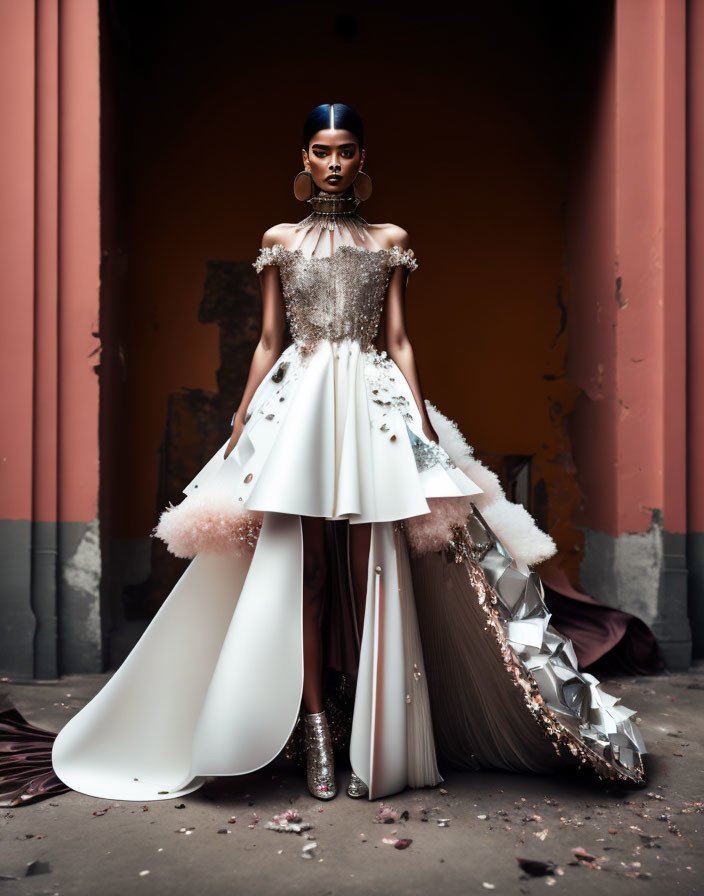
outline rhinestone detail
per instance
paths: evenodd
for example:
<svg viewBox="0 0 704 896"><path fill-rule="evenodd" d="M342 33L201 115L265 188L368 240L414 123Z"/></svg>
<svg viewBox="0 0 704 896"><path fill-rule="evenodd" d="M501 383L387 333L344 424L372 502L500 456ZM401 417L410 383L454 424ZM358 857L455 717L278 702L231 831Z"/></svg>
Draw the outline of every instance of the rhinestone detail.
<svg viewBox="0 0 704 896"><path fill-rule="evenodd" d="M353 798L358 798L366 796L368 793L368 786L359 776L352 772L350 778L347 788L347 795Z"/></svg>

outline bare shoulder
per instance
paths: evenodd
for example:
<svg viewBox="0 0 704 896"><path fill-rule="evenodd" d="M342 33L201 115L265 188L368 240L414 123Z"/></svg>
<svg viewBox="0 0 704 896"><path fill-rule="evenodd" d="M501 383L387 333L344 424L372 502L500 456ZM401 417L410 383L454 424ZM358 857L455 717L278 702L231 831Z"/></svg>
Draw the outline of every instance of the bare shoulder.
<svg viewBox="0 0 704 896"><path fill-rule="evenodd" d="M381 224L370 225L370 229L379 243L385 248L391 248L394 246L398 246L403 249L409 248L409 236L408 232L399 226L391 223Z"/></svg>
<svg viewBox="0 0 704 896"><path fill-rule="evenodd" d="M281 223L270 228L263 234L261 247L265 248L280 244L287 248L290 248L293 235L296 224L288 223Z"/></svg>

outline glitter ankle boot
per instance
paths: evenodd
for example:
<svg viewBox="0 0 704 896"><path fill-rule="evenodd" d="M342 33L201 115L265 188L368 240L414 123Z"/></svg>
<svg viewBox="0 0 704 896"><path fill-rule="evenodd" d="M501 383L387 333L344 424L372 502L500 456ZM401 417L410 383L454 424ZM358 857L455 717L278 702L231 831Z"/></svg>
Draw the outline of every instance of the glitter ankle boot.
<svg viewBox="0 0 704 896"><path fill-rule="evenodd" d="M310 713L305 716L307 765L307 781L309 789L312 795L320 799L330 799L335 796L336 792L333 751L331 739L326 716L324 710L317 713Z"/></svg>
<svg viewBox="0 0 704 896"><path fill-rule="evenodd" d="M353 798L359 798L368 795L368 787L362 779L353 772L352 773L347 788L347 795Z"/></svg>

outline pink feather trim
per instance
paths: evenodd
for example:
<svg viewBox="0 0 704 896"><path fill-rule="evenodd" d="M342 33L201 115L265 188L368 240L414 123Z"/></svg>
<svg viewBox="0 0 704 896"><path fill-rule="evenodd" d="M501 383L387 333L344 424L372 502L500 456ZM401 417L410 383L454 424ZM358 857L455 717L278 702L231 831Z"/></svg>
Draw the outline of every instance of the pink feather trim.
<svg viewBox="0 0 704 896"><path fill-rule="evenodd" d="M432 512L407 518L403 524L410 553L417 556L422 554L441 550L447 545L453 526L464 523L471 510L471 496L451 498L428 498L427 502Z"/></svg>
<svg viewBox="0 0 704 896"><path fill-rule="evenodd" d="M171 553L178 557L189 559L200 553L234 553L242 556L254 553L263 517L263 513L239 509L233 505L233 501L225 495L203 492L189 495L178 505L170 505L161 513L159 521L152 531L151 536L163 540Z"/></svg>

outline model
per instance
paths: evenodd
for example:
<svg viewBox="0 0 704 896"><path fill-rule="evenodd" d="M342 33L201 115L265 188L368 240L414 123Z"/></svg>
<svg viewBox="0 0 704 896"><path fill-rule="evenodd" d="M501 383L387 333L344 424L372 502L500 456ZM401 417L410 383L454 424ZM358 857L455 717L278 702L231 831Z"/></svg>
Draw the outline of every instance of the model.
<svg viewBox="0 0 704 896"><path fill-rule="evenodd" d="M240 775L259 769L281 754L302 714L305 722L308 789L316 798L331 799L337 792L333 746L322 693L322 673L329 659L355 675L346 794L371 799L442 781L435 756L459 767L545 772L570 764L586 766L602 777L642 783L644 746L631 711L601 688L596 678L579 670L571 642L550 625L539 576L531 568L556 550L525 509L507 500L495 475L477 461L456 425L425 400L404 320L406 279L418 266L406 232L393 224L368 224L357 209L370 192L361 119L353 109L337 103L314 108L303 125L303 169L294 181L294 193L312 209L298 224L281 224L265 232L255 267L261 280L262 328L240 405L232 417L232 436L185 487L183 502L165 509L153 534L191 562L127 659L93 700L65 725L55 740L52 757L55 773L71 788L100 798L145 800L170 798L196 790L209 776Z"/></svg>

